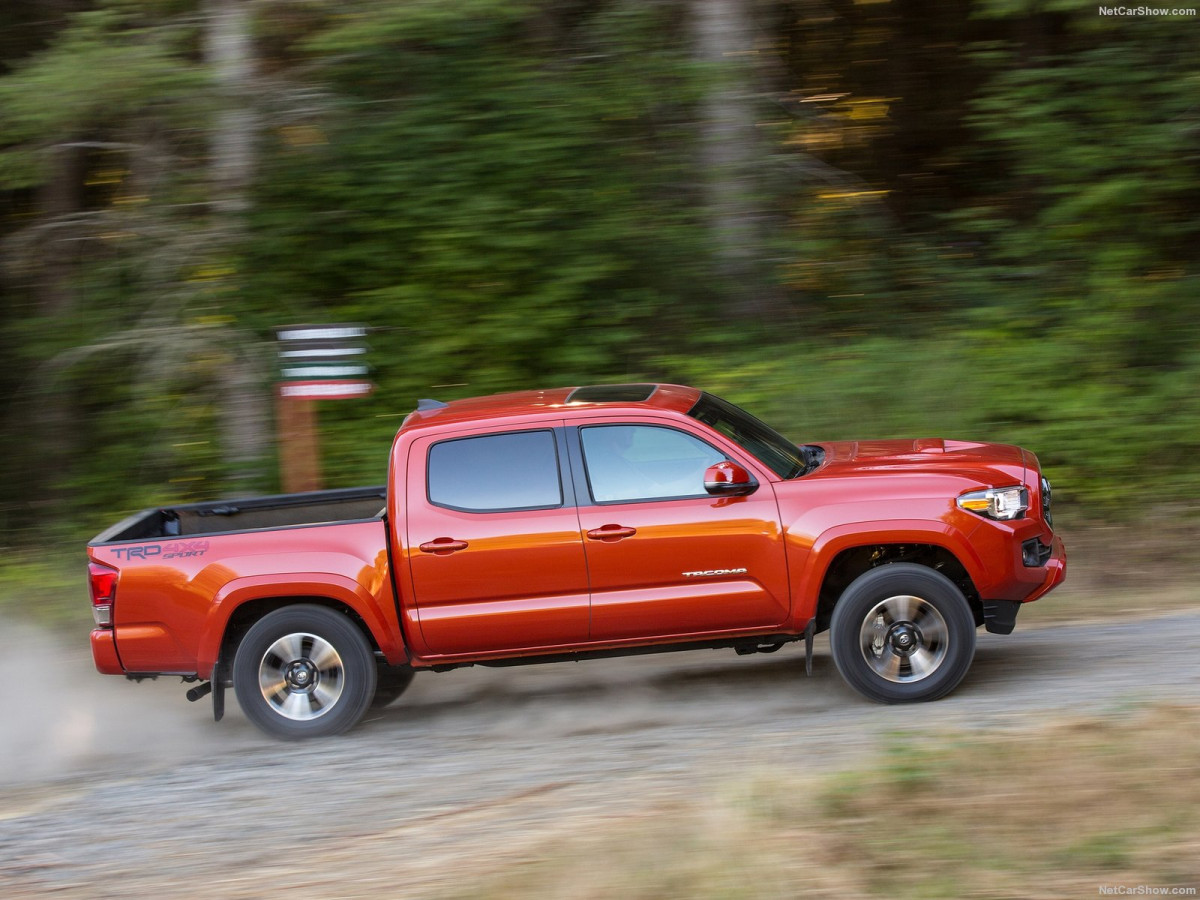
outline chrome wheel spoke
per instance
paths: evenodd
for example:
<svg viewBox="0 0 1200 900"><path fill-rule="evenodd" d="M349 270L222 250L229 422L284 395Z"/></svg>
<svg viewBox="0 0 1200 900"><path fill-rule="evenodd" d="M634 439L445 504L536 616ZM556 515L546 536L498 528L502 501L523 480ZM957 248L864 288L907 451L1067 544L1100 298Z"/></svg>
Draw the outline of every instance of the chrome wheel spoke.
<svg viewBox="0 0 1200 900"><path fill-rule="evenodd" d="M312 717L312 706L310 697L307 693L299 691L290 691L278 708L281 713L288 718L295 720L304 720Z"/></svg>
<svg viewBox="0 0 1200 900"><path fill-rule="evenodd" d="M891 648L887 646L884 650L875 667L878 672L890 681L898 681L901 667L902 657Z"/></svg>
<svg viewBox="0 0 1200 900"><path fill-rule="evenodd" d="M947 641L948 631L945 621L931 606L927 606L922 610L922 614L916 623L922 635L922 645L927 648L937 648L944 647Z"/></svg>
<svg viewBox="0 0 1200 900"><path fill-rule="evenodd" d="M939 661L938 657L928 649L920 647L907 658L911 670L912 680L919 680L931 674L936 668Z"/></svg>
<svg viewBox="0 0 1200 900"><path fill-rule="evenodd" d="M304 656L302 645L304 635L297 633L286 635L275 642L268 651L268 656L273 656L278 659L284 664L300 659Z"/></svg>
<svg viewBox="0 0 1200 900"><path fill-rule="evenodd" d="M342 691L342 686L340 681L335 681L324 680L312 691L312 698L316 702L318 710L323 710L334 704L340 696Z"/></svg>
<svg viewBox="0 0 1200 900"><path fill-rule="evenodd" d="M278 697L287 690L287 684L278 671L274 671L264 668L260 673L260 688L264 697L271 700Z"/></svg>
<svg viewBox="0 0 1200 900"><path fill-rule="evenodd" d="M311 662L323 675L327 672L341 670L341 659L334 647L330 644L318 638L314 642L310 654Z"/></svg>
<svg viewBox="0 0 1200 900"><path fill-rule="evenodd" d="M924 602L912 596L902 595L890 599L886 602L886 610L891 622L912 622L917 612L918 605Z"/></svg>

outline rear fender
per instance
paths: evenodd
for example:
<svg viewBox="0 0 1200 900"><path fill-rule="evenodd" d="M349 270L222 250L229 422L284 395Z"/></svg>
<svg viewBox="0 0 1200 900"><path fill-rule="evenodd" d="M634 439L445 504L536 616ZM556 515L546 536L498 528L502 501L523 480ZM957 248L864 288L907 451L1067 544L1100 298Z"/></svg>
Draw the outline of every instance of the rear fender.
<svg viewBox="0 0 1200 900"><path fill-rule="evenodd" d="M350 608L360 617L389 664L398 665L408 662L408 656L400 637L394 609L386 609L360 584L347 577L328 573L293 573L285 575L248 576L231 581L218 592L206 617L198 650L197 673L202 679L211 677L231 618L236 610L248 602L267 599L329 599Z"/></svg>

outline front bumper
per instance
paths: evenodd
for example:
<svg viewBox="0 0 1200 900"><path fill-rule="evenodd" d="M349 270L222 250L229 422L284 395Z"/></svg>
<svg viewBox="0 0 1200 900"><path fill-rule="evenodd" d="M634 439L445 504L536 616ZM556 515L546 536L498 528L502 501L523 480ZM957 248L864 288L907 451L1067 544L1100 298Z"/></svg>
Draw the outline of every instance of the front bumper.
<svg viewBox="0 0 1200 900"><path fill-rule="evenodd" d="M1045 564L1046 573L1042 583L1033 591L1020 602L1027 603L1036 600L1063 582L1066 574L1066 555L1065 546L1059 536L1055 535L1052 540L1050 557Z"/></svg>
<svg viewBox="0 0 1200 900"><path fill-rule="evenodd" d="M1032 602L1047 593L1065 580L1066 566L1065 546L1059 537L1053 536L1049 556L1042 565L1026 570L1042 572L1040 582L1022 598L982 600L984 623L988 632L1000 634L1009 634L1014 630L1016 617L1024 603Z"/></svg>

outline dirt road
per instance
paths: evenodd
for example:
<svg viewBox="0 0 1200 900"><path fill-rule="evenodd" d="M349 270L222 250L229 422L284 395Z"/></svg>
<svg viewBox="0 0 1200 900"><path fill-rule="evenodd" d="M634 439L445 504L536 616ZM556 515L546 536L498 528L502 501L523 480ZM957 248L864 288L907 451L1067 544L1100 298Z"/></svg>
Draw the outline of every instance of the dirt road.
<svg viewBox="0 0 1200 900"><path fill-rule="evenodd" d="M342 738L290 745L262 738L233 707L222 724L212 723L207 702L187 704L177 679L137 685L95 675L79 646L67 648L32 630L11 626L0 638L0 680L9 699L0 742L0 890L4 897L259 897L302 888L312 897L436 896L464 878L529 857L543 841L601 819L632 816L672 797L697 796L754 771L820 772L860 762L893 733L1007 727L1083 713L1118 715L1146 701L1200 702L1200 612L1108 624L1047 627L1000 637L982 634L973 670L952 697L930 705L885 708L864 702L841 683L820 637L812 679L806 678L800 645L770 656L739 658L727 650L511 669L472 669L419 676L407 696Z"/></svg>

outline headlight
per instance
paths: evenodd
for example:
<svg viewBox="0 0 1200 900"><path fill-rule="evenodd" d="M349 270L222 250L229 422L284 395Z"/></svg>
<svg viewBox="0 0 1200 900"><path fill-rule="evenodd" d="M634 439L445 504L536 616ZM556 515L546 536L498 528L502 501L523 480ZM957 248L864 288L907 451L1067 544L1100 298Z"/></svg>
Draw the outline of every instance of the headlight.
<svg viewBox="0 0 1200 900"><path fill-rule="evenodd" d="M980 514L998 520L1011 520L1021 518L1029 507L1029 495L1026 488L1019 486L1000 488L994 488L966 493L958 497L957 504L959 508Z"/></svg>

